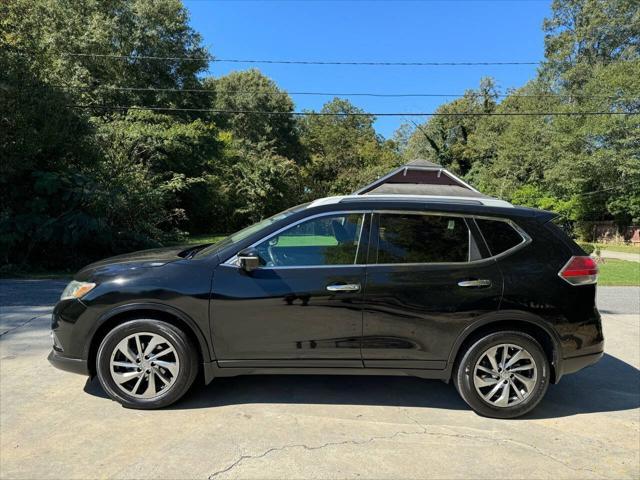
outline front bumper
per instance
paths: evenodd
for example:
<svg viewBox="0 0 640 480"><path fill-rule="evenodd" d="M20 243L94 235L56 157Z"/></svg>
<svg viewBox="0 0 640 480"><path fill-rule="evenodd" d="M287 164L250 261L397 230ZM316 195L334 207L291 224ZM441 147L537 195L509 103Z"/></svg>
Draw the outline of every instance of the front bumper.
<svg viewBox="0 0 640 480"><path fill-rule="evenodd" d="M61 370L84 375L90 375L86 360L79 358L73 358L67 357L53 349L52 349L48 356L49 362L55 367Z"/></svg>

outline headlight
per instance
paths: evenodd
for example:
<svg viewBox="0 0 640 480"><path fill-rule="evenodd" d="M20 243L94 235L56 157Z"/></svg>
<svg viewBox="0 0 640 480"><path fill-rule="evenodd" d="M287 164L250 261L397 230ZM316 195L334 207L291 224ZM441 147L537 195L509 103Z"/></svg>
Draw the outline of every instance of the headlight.
<svg viewBox="0 0 640 480"><path fill-rule="evenodd" d="M67 299L80 298L93 289L96 285L95 283L85 282L80 282L73 280L67 285L62 294L60 299L63 300Z"/></svg>

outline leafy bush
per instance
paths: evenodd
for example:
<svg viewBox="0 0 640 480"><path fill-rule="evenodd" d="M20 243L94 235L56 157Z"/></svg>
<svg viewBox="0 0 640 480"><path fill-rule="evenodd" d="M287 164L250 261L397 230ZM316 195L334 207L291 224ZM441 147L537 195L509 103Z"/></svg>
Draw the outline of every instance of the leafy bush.
<svg viewBox="0 0 640 480"><path fill-rule="evenodd" d="M589 243L579 242L578 245L584 250L587 255L591 255L596 250L596 246L593 244Z"/></svg>
<svg viewBox="0 0 640 480"><path fill-rule="evenodd" d="M249 224L272 215L298 203L302 203L301 196L302 190L300 169L294 162L284 157L273 155L263 154L255 157L251 156L237 163L230 172L234 187L231 196L233 208L231 223L237 227Z"/></svg>

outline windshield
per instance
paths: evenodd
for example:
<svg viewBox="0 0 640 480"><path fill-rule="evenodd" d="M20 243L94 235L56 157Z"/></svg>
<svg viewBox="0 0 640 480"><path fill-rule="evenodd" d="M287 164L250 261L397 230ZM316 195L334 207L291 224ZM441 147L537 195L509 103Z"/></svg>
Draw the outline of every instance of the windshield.
<svg viewBox="0 0 640 480"><path fill-rule="evenodd" d="M309 203L307 203L293 207L262 220L226 237L219 241L211 245L197 253L198 256L203 255L207 255L218 251L240 241L265 228L305 208Z"/></svg>

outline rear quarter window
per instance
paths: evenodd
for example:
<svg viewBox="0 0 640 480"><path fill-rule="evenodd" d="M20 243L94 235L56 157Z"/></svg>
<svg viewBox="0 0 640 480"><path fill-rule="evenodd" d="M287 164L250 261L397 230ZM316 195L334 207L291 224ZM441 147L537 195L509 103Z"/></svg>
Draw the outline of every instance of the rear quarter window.
<svg viewBox="0 0 640 480"><path fill-rule="evenodd" d="M498 255L518 245L523 242L523 237L507 222L497 220L475 219L478 225L490 251L491 256Z"/></svg>

